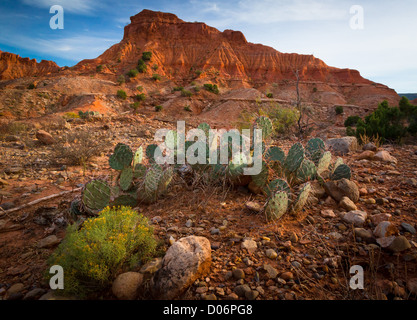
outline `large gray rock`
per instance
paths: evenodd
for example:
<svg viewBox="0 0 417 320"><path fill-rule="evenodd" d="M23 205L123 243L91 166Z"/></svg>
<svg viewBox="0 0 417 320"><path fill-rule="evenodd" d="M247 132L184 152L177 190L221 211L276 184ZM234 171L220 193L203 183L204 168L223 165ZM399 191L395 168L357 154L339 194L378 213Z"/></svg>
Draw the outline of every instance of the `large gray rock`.
<svg viewBox="0 0 417 320"><path fill-rule="evenodd" d="M195 280L205 275L209 272L211 264L211 248L209 240L204 237L191 236L182 238L175 242L168 250L162 261L162 268L157 271L152 281L151 291L153 296L158 299L169 300L173 299L185 291L189 286L193 284Z"/></svg>
<svg viewBox="0 0 417 320"><path fill-rule="evenodd" d="M340 138L327 139L326 143L328 149L333 152L332 153L340 155L345 155L354 150L357 148L358 144L356 137L344 137Z"/></svg>
<svg viewBox="0 0 417 320"><path fill-rule="evenodd" d="M348 223L352 224L357 227L361 227L363 226L365 222L367 217L367 213L363 211L357 210L353 211L351 211L343 215L343 220Z"/></svg>
<svg viewBox="0 0 417 320"><path fill-rule="evenodd" d="M348 197L352 201L355 203L358 202L360 196L358 187L355 182L344 178L337 181L329 181L324 184L325 192L338 202L340 202L344 197Z"/></svg>

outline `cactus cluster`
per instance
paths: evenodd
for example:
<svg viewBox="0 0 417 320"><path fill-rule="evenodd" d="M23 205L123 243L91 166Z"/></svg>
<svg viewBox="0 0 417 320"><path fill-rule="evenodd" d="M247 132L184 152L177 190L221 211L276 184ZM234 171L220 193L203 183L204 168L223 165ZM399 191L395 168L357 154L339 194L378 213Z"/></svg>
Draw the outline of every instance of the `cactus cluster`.
<svg viewBox="0 0 417 320"><path fill-rule="evenodd" d="M88 111L82 112L84 111L80 111L78 112L79 118L84 119L89 119L91 118L100 116L100 113L96 111Z"/></svg>
<svg viewBox="0 0 417 320"><path fill-rule="evenodd" d="M279 219L287 212L294 215L303 210L311 193L311 186L310 181L316 180L323 184L327 179L336 180L344 178L351 179L351 171L348 165L344 164L343 159L339 157L333 164L331 152L327 151L324 142L319 138L313 138L304 145L299 142L292 145L287 154L278 146L266 146L267 139L272 136L273 130L272 121L263 115L254 121L253 129L262 129L262 152L261 157L262 167L259 175L249 176L244 174L245 168L251 165L249 160L257 155L253 144L247 144L250 154L245 154L242 149L242 141L247 138L236 132L229 131L226 136L222 136L211 145L209 139L210 126L206 123L199 124L198 128L203 130L207 138L206 142L184 141L184 151L177 147L177 133L168 134L165 139L166 152L172 152L176 157L181 152L197 154L204 150L206 163L186 163L187 172L199 172L206 175L208 181L223 181L225 177L233 185L245 186L253 184L268 197L264 209L267 221L273 221ZM74 200L71 204L71 213L78 215L82 213L96 213L107 206L116 206L121 205L134 207L140 203L152 203L165 193L177 170L180 175L184 170L184 166L176 165L159 165L154 157L159 146L155 144L148 145L145 150L141 147L134 153L128 145L118 143L115 148L113 153L109 158L110 167L119 172L113 186L102 180L93 180L86 184L80 199ZM220 149L227 145L227 162L220 164ZM210 156L217 148L217 161L214 165L209 163ZM145 155L148 163L143 162ZM231 143L238 143L238 148Z"/></svg>

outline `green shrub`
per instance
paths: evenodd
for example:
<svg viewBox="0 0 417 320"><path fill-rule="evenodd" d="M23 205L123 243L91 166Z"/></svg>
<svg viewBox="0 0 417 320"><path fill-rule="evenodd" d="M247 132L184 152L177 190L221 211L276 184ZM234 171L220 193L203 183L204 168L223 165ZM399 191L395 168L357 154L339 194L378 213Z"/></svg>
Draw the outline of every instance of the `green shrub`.
<svg viewBox="0 0 417 320"><path fill-rule="evenodd" d="M273 98L273 94L272 93L268 93L266 94L267 98Z"/></svg>
<svg viewBox="0 0 417 320"><path fill-rule="evenodd" d="M143 93L139 94L138 94L134 97L139 101L145 101L146 99L146 95Z"/></svg>
<svg viewBox="0 0 417 320"><path fill-rule="evenodd" d="M189 105L188 105L184 107L184 110L188 112L192 112L192 111Z"/></svg>
<svg viewBox="0 0 417 320"><path fill-rule="evenodd" d="M123 90L118 90L117 92L117 96L123 100L125 100L127 97L127 95L125 91Z"/></svg>
<svg viewBox="0 0 417 320"><path fill-rule="evenodd" d="M216 84L212 85L214 84L204 84L204 87L207 91L212 92L216 94L219 94L219 90Z"/></svg>
<svg viewBox="0 0 417 320"><path fill-rule="evenodd" d="M35 89L36 87L34 83L32 83L28 85L28 89Z"/></svg>
<svg viewBox="0 0 417 320"><path fill-rule="evenodd" d="M133 78L137 76L139 72L137 69L132 69L128 72L128 76L131 78Z"/></svg>
<svg viewBox="0 0 417 320"><path fill-rule="evenodd" d="M132 109L134 109L136 111L138 109L140 105L140 101L137 101L135 102L130 105Z"/></svg>
<svg viewBox="0 0 417 320"><path fill-rule="evenodd" d="M98 72L101 72L103 69L103 65L99 65L96 67L96 71Z"/></svg>
<svg viewBox="0 0 417 320"><path fill-rule="evenodd" d="M156 105L158 106L155 106L155 111L158 112L162 111L163 109L164 108L160 105Z"/></svg>
<svg viewBox="0 0 417 320"><path fill-rule="evenodd" d="M153 74L152 77L153 80L157 81L161 80L161 76L158 74Z"/></svg>
<svg viewBox="0 0 417 320"><path fill-rule="evenodd" d="M345 127L349 127L356 126L358 122L361 118L358 116L350 116L345 120L344 125Z"/></svg>
<svg viewBox="0 0 417 320"><path fill-rule="evenodd" d="M199 76L204 72L200 70L196 70L195 72L197 76Z"/></svg>
<svg viewBox="0 0 417 320"><path fill-rule="evenodd" d="M182 91L184 88L181 86L176 86L178 87L173 87L172 91L174 92L177 91Z"/></svg>
<svg viewBox="0 0 417 320"><path fill-rule="evenodd" d="M194 85L193 90L197 93L201 90L199 86L195 86Z"/></svg>
<svg viewBox="0 0 417 320"><path fill-rule="evenodd" d="M136 69L141 73L145 73L147 70L147 66L144 60L142 59L141 58L138 62L137 68Z"/></svg>
<svg viewBox="0 0 417 320"><path fill-rule="evenodd" d="M347 126L346 131L346 135L349 136L356 136L356 130L349 126Z"/></svg>
<svg viewBox="0 0 417 320"><path fill-rule="evenodd" d="M125 76L122 74L118 76L117 81L120 86L122 84L125 83Z"/></svg>
<svg viewBox="0 0 417 320"><path fill-rule="evenodd" d="M152 54L152 52L143 52L142 55L142 60L147 61L151 60Z"/></svg>
<svg viewBox="0 0 417 320"><path fill-rule="evenodd" d="M318 90L315 86L313 89L313 93L316 93Z"/></svg>
<svg viewBox="0 0 417 320"><path fill-rule="evenodd" d="M181 95L185 97L190 97L192 96L192 92L188 90L182 89L181 91Z"/></svg>
<svg viewBox="0 0 417 320"><path fill-rule="evenodd" d="M142 86L138 86L136 89L140 92L144 91L143 90L143 87Z"/></svg>
<svg viewBox="0 0 417 320"><path fill-rule="evenodd" d="M404 126L406 115L397 107L390 107L387 101L383 101L373 113L365 117L365 121L359 120L357 124L356 135L359 140L362 135L372 138L380 137L383 143L387 140L395 142L400 142L402 138L406 135L408 128Z"/></svg>
<svg viewBox="0 0 417 320"><path fill-rule="evenodd" d="M336 114L339 115L344 113L344 111L343 106L336 106L335 109Z"/></svg>
<svg viewBox="0 0 417 320"><path fill-rule="evenodd" d="M84 297L109 287L119 272L126 266L130 267L146 261L151 258L155 251L156 242L153 236L153 231L146 218L129 207L107 208L101 211L98 217L89 219L84 222L79 231L77 224L69 226L65 238L47 262L51 265L59 265L65 270L64 285L64 293L74 294L78 297Z"/></svg>
<svg viewBox="0 0 417 320"><path fill-rule="evenodd" d="M159 68L157 64L154 64L152 67L153 70L155 71Z"/></svg>

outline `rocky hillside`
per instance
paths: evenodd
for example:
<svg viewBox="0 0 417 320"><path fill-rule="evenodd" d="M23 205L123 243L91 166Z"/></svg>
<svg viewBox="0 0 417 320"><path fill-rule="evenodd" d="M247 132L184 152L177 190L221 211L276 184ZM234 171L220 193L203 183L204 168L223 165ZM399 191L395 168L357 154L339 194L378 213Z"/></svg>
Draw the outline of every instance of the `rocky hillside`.
<svg viewBox="0 0 417 320"><path fill-rule="evenodd" d="M57 72L60 68L55 62L51 61L43 60L39 63L34 59L27 58L23 58L18 55L12 53L4 52L0 51L0 80L7 80L31 76L36 76L47 75L54 72Z"/></svg>
<svg viewBox="0 0 417 320"><path fill-rule="evenodd" d="M259 88L272 92L280 98L286 98L288 91L293 89L289 84L295 80L294 70L299 70L301 81L308 86L308 91L317 93L310 100L324 100L331 103L347 104L352 103L374 104L386 99L393 103L398 102L398 96L394 90L363 78L357 70L335 68L328 66L321 60L311 55L305 55L282 53L272 48L259 44L249 43L240 31L226 30L222 32L201 22L185 22L173 14L144 10L131 18L131 23L125 27L124 36L121 42L111 47L96 59L81 61L77 66L77 70L93 70L101 64L116 72L125 72L135 67L143 52L152 51L151 66L158 66L157 73L177 81L189 81L199 78L210 78L229 87L241 86ZM148 75L157 72L148 67Z"/></svg>

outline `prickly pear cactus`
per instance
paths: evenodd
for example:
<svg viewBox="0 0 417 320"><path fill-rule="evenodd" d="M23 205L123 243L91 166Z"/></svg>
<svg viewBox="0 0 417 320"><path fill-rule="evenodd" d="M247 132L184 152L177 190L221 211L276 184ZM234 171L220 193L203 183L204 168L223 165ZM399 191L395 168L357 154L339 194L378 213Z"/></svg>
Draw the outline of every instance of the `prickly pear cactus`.
<svg viewBox="0 0 417 320"><path fill-rule="evenodd" d="M128 206L133 208L134 207L137 205L137 199L130 195L120 195L112 201L111 206L116 206L114 207L121 206Z"/></svg>
<svg viewBox="0 0 417 320"><path fill-rule="evenodd" d="M81 207L82 203L80 200L81 199L75 199L71 202L70 207L70 213L75 216L82 215L82 211Z"/></svg>
<svg viewBox="0 0 417 320"><path fill-rule="evenodd" d="M133 158L133 153L129 146L128 146L124 144L120 143L115 146L114 153L110 156L109 161L110 167L116 170L122 170L127 167L130 166Z"/></svg>
<svg viewBox="0 0 417 320"><path fill-rule="evenodd" d="M206 123L202 123L198 125L197 129L200 129L204 131L207 138L208 136L209 138L209 133L210 129L211 129L209 124Z"/></svg>
<svg viewBox="0 0 417 320"><path fill-rule="evenodd" d="M174 172L172 167L168 167L164 169L162 173L161 178L158 185L158 195L165 193L171 181L172 181L173 175Z"/></svg>
<svg viewBox="0 0 417 320"><path fill-rule="evenodd" d="M344 163L343 159L339 157L339 159L338 157L333 167L333 172L336 170L339 165L344 164Z"/></svg>
<svg viewBox="0 0 417 320"><path fill-rule="evenodd" d="M311 191L311 187L310 183L306 183L300 191L299 195L298 195L297 199L293 205L291 209L291 214L295 214L302 210L302 209L305 205L307 201Z"/></svg>
<svg viewBox="0 0 417 320"><path fill-rule="evenodd" d="M315 179L317 172L316 166L314 164L311 160L305 159L304 159L301 165L296 172L296 176L298 184L299 183L303 183L307 181Z"/></svg>
<svg viewBox="0 0 417 320"><path fill-rule="evenodd" d="M148 159L149 163L155 163L155 151L159 148L158 145L154 144L151 144L147 146L146 151L146 155Z"/></svg>
<svg viewBox="0 0 417 320"><path fill-rule="evenodd" d="M145 178L144 177L146 173L147 169L145 165L138 163L140 164L136 164L134 168L133 173L134 178L139 179Z"/></svg>
<svg viewBox="0 0 417 320"><path fill-rule="evenodd" d="M261 129L262 131L262 139L264 140L271 136L273 132L273 126L272 121L267 117L263 116L256 118L254 125L254 129Z"/></svg>
<svg viewBox="0 0 417 320"><path fill-rule="evenodd" d="M318 165L319 161L321 158L325 151L325 145L322 139L318 138L313 138L308 141L305 149L306 155L307 158L314 162L315 165Z"/></svg>
<svg viewBox="0 0 417 320"><path fill-rule="evenodd" d="M87 183L83 191L82 201L85 206L89 209L94 211L98 210L102 210L104 208L109 205L111 192L110 188L106 182L99 180L93 180Z"/></svg>
<svg viewBox="0 0 417 320"><path fill-rule="evenodd" d="M289 185L286 180L281 179L277 179L272 181L266 186L265 191L268 197L270 197L275 193L281 191L283 191L289 194L291 190Z"/></svg>
<svg viewBox="0 0 417 320"><path fill-rule="evenodd" d="M351 178L351 170L349 166L345 164L340 164L334 171L330 176L330 179L336 181L334 180L339 180L344 178L349 179Z"/></svg>
<svg viewBox="0 0 417 320"><path fill-rule="evenodd" d="M279 219L284 215L287 210L288 206L288 195L287 193L283 191L278 191L280 192L275 193L268 202L266 206L265 212L267 221L274 221Z"/></svg>
<svg viewBox="0 0 417 320"><path fill-rule="evenodd" d="M125 191L129 189L132 183L133 177L133 172L131 167L127 167L122 170L120 175L119 182L121 189Z"/></svg>
<svg viewBox="0 0 417 320"><path fill-rule="evenodd" d="M133 168L135 168L137 164L138 164L142 163L143 157L143 149L141 145L137 150L134 155L133 164Z"/></svg>
<svg viewBox="0 0 417 320"><path fill-rule="evenodd" d="M324 153L320 159L317 165L317 173L320 174L325 171L329 169L329 164L330 166L332 156L330 152L328 151Z"/></svg>
<svg viewBox="0 0 417 320"><path fill-rule="evenodd" d="M284 163L284 166L287 171L291 173L296 171L299 168L303 161L305 156L305 151L301 143L295 143L290 149Z"/></svg>
<svg viewBox="0 0 417 320"><path fill-rule="evenodd" d="M262 162L262 167L261 171L258 175L254 175L252 176L252 180L258 187L262 188L268 183L269 171L267 166L265 162L263 160Z"/></svg>
<svg viewBox="0 0 417 320"><path fill-rule="evenodd" d="M285 159L285 155L284 151L281 148L274 146L272 147L271 147L266 151L264 156L266 161L276 161L282 163L280 164L284 164Z"/></svg>

